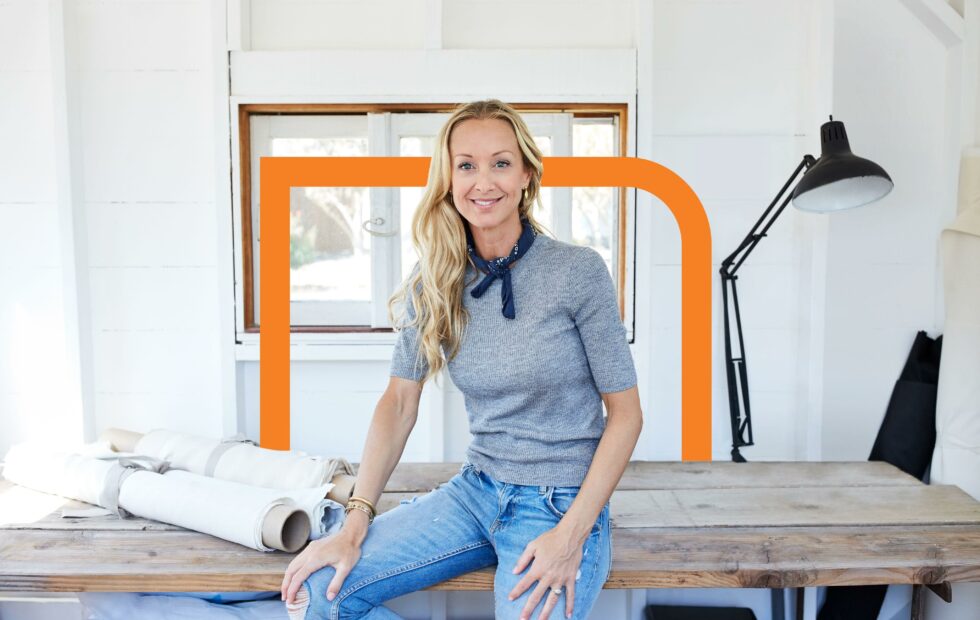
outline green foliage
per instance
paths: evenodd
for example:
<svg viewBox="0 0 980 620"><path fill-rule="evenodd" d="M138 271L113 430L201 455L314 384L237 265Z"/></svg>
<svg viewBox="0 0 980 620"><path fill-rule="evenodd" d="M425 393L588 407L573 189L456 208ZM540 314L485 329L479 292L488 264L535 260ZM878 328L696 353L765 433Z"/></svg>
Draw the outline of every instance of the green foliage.
<svg viewBox="0 0 980 620"><path fill-rule="evenodd" d="M315 227L304 232L301 226L294 226L290 236L290 268L295 269L310 263L316 259L317 253L314 246L314 240L316 235L316 231Z"/></svg>

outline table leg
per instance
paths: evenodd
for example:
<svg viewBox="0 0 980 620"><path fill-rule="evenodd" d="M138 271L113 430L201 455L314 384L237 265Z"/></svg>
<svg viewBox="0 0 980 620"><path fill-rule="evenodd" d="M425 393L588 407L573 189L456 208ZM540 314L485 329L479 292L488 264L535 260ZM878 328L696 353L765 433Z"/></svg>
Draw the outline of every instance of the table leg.
<svg viewBox="0 0 980 620"><path fill-rule="evenodd" d="M912 589L911 614L911 620L920 620L923 618L924 604L923 592L921 584L913 584Z"/></svg>
<svg viewBox="0 0 980 620"><path fill-rule="evenodd" d="M773 588L769 591L771 592L771 602L772 620L786 620L785 615L785 588Z"/></svg>
<svg viewBox="0 0 980 620"><path fill-rule="evenodd" d="M817 602L818 589L815 587L798 587L794 589L796 593L796 609L795 616L796 620L816 620L817 616Z"/></svg>
<svg viewBox="0 0 980 620"><path fill-rule="evenodd" d="M634 620L644 620L645 616L644 612L647 601L647 593L646 589L638 589L634 588L626 590L626 604L627 618Z"/></svg>
<svg viewBox="0 0 980 620"><path fill-rule="evenodd" d="M429 592L430 602L430 618L433 620L446 620L447 616L447 611L448 593L444 591Z"/></svg>

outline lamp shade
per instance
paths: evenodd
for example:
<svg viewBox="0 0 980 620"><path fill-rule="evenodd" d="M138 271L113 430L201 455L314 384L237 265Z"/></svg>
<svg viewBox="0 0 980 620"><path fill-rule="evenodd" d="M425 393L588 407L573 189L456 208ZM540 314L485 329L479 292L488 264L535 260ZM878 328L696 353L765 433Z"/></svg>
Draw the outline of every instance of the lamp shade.
<svg viewBox="0 0 980 620"><path fill-rule="evenodd" d="M877 164L867 159L856 156L851 152L844 125L841 121L833 121L832 116L830 121L821 126L822 156L809 168L793 191L792 200L795 207L804 211L821 212L832 212L864 205L884 197L892 190L893 183L888 174Z"/></svg>

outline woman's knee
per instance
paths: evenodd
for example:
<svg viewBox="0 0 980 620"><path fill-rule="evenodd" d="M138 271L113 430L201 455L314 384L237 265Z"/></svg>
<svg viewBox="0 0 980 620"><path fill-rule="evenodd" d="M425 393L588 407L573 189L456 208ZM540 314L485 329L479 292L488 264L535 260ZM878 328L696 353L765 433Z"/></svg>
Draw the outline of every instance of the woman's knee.
<svg viewBox="0 0 980 620"><path fill-rule="evenodd" d="M328 565L316 571L307 578L301 590L307 590L309 595L308 609L305 615L299 617L303 620L327 620L331 618L331 609L333 602L327 599L327 590L336 573L334 567Z"/></svg>
<svg viewBox="0 0 980 620"><path fill-rule="evenodd" d="M362 618L368 615L375 605L357 595L359 590L349 590L346 583L342 584L338 593L331 602L327 597L328 587L337 571L331 566L326 566L313 573L304 583L304 587L300 590L309 589L309 599L308 608L304 616L297 616L303 620L344 620ZM294 620L291 615L289 620Z"/></svg>

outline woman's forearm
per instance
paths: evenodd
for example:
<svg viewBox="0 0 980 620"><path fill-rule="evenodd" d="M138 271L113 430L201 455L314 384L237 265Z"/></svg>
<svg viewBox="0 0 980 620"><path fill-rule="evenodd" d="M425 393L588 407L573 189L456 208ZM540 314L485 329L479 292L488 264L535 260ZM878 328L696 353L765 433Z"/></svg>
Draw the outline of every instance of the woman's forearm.
<svg viewBox="0 0 980 620"><path fill-rule="evenodd" d="M608 501L619 482L628 464L642 429L642 414L638 410L635 415L609 416L606 427L595 452L589 469L576 498L558 525L558 529L567 531L571 538L580 544L584 542L604 505Z"/></svg>
<svg viewBox="0 0 980 620"><path fill-rule="evenodd" d="M369 428L357 474L354 490L354 494L371 501L376 507L387 482L400 459L417 418L417 408L411 411L404 411L395 398L386 394L379 400ZM368 515L360 510L351 510L348 514L342 529L353 534L359 544L367 535Z"/></svg>

